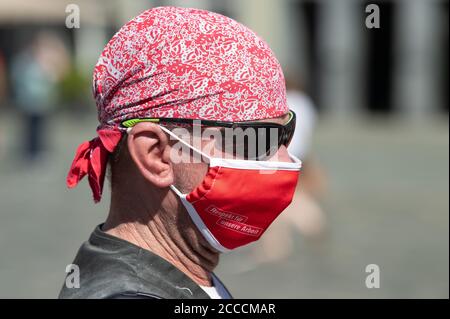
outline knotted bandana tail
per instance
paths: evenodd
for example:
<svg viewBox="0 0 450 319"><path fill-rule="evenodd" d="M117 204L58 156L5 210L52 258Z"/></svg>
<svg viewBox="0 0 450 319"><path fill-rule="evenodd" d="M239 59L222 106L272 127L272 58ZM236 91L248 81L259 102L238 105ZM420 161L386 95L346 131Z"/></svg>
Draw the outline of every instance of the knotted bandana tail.
<svg viewBox="0 0 450 319"><path fill-rule="evenodd" d="M68 174L67 176L66 183L69 188L72 188L78 185L79 181L83 179L87 174L95 203L99 202L101 198L109 153L112 153L122 137L122 132L115 130L105 130L107 129L97 131L98 136L92 140L83 142L77 149L75 156Z"/></svg>

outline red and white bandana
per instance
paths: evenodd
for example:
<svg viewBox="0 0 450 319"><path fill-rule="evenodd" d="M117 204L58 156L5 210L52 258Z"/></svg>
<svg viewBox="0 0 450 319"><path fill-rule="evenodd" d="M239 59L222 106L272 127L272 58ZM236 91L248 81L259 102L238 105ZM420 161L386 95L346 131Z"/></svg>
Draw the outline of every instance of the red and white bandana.
<svg viewBox="0 0 450 319"><path fill-rule="evenodd" d="M278 61L266 42L245 26L223 15L201 9L174 7L157 7L144 12L127 23L117 32L105 47L94 69L93 82L93 91L98 111L99 125L97 129L98 137L79 146L67 178L67 185L74 188L82 178L88 174L95 202L100 201L109 152L113 152L123 133L119 123L127 119L149 117L159 117L233 121L244 121L278 117L288 112L284 75Z"/></svg>

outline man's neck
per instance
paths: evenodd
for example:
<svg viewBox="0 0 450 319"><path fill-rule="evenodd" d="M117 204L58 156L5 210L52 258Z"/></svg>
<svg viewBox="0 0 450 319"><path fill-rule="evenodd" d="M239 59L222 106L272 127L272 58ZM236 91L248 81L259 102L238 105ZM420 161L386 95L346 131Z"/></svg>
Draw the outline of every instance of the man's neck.
<svg viewBox="0 0 450 319"><path fill-rule="evenodd" d="M156 212L150 220L145 223L141 221L122 221L118 218L112 208L103 228L104 231L114 236L118 237L150 251L165 259L187 275L200 286L211 286L211 273L218 263L219 255L195 240L198 236L183 235L180 231L180 226L166 221L160 217L164 214Z"/></svg>

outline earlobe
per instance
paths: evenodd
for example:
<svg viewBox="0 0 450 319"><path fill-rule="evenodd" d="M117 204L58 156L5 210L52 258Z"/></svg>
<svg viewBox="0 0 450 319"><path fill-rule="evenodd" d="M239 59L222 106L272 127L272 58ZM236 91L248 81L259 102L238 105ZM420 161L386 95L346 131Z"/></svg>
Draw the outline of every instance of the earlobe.
<svg viewBox="0 0 450 319"><path fill-rule="evenodd" d="M158 125L146 122L148 123L138 123L129 131L127 140L129 153L138 170L147 181L159 188L165 188L170 186L174 181L174 175L172 165L170 161L170 149L169 140L167 136Z"/></svg>

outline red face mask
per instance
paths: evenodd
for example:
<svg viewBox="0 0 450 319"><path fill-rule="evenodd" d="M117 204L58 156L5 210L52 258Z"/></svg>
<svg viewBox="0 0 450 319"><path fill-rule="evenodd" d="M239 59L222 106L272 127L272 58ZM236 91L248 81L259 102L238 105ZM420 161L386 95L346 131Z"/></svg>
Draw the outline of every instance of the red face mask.
<svg viewBox="0 0 450 319"><path fill-rule="evenodd" d="M219 251L225 252L258 240L270 225L291 202L294 194L302 162L291 154L290 158L295 162L256 161L216 158L211 158L187 143L165 128L161 127L166 132L195 151L209 159L209 169L203 181L193 190L188 194L182 194L175 186L171 185L171 189L178 195L194 223L210 244Z"/></svg>

